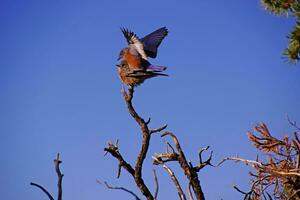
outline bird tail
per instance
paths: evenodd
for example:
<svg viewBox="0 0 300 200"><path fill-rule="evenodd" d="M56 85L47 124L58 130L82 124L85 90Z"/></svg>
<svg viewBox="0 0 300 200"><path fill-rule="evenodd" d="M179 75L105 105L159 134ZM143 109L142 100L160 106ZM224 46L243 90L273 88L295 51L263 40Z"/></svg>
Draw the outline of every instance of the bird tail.
<svg viewBox="0 0 300 200"><path fill-rule="evenodd" d="M130 73L125 76L129 77L142 78L147 78L145 79L157 76L168 76L168 75L163 73L151 71L143 71L145 72L140 72Z"/></svg>
<svg viewBox="0 0 300 200"><path fill-rule="evenodd" d="M168 68L165 66L158 66L154 65L150 65L148 66L147 67L147 71L160 72L165 70Z"/></svg>

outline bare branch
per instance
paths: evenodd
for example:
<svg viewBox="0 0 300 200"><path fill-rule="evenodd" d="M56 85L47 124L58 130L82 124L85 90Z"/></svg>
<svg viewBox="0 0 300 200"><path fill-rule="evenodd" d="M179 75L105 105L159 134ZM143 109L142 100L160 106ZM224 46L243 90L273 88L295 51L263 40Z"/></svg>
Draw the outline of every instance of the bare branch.
<svg viewBox="0 0 300 200"><path fill-rule="evenodd" d="M134 169L123 159L119 152L105 147L105 151L110 151L110 152L113 156L119 160L119 166L121 166L127 170L133 177L135 181L136 184L144 196L149 200L153 200L153 196L148 188L144 182L143 178L142 177L142 167L148 151L151 137L151 134L147 124L149 124L151 119L149 119L146 123L143 118L138 115L133 106L132 103L133 96L134 92L134 87L129 87L127 93L122 87L122 93L124 97L128 110L130 114L138 124L140 127L142 134L142 146L140 151L137 157L136 163Z"/></svg>
<svg viewBox="0 0 300 200"><path fill-rule="evenodd" d="M184 173L189 180L193 189L194 192L197 199L198 200L203 200L205 199L204 194L201 187L196 168L191 167L187 161L183 151L177 138L173 133L169 132L165 132L165 133L161 135L161 137L168 136L170 136L173 140L175 144L177 150L178 156L178 161Z"/></svg>
<svg viewBox="0 0 300 200"><path fill-rule="evenodd" d="M155 187L154 200L156 200L158 195L159 187L158 180L157 176L156 171L157 170L153 169L153 173L154 177Z"/></svg>
<svg viewBox="0 0 300 200"><path fill-rule="evenodd" d="M58 152L54 161L55 168L58 178L58 184L57 182L58 190L58 196L57 200L62 200L62 180L64 175L62 174L60 169L60 165L62 162L63 161L59 160L59 154ZM50 200L54 200L53 196L42 186L36 183L31 182L30 185L35 186L42 190L48 197Z"/></svg>
<svg viewBox="0 0 300 200"><path fill-rule="evenodd" d="M250 195L254 192L252 190L248 192L245 192L240 189L236 186L234 184L233 188L238 191L238 192L243 194L244 196L244 200L248 200Z"/></svg>
<svg viewBox="0 0 300 200"><path fill-rule="evenodd" d="M130 190L127 189L123 187L113 186L109 185L105 180L104 183L104 184L100 181L98 180L96 180L96 182L102 185L104 185L109 189L116 190L121 190L126 192L130 194L135 197L136 200L141 200L135 193Z"/></svg>
<svg viewBox="0 0 300 200"><path fill-rule="evenodd" d="M168 172L173 182L176 187L179 197L182 200L186 200L185 194L184 193L177 178L172 170L163 162L159 160L154 156L151 157L158 163Z"/></svg>
<svg viewBox="0 0 300 200"><path fill-rule="evenodd" d="M164 125L156 129L154 129L150 130L150 134L160 132L165 129L166 129L168 125L166 125L168 124Z"/></svg>
<svg viewBox="0 0 300 200"><path fill-rule="evenodd" d="M127 171L134 177L135 171L131 165L123 159L123 158L119 150L118 146L114 144L109 142L108 145L108 147L104 148L104 152L105 151L109 153L119 161L118 173L117 178L119 178L121 173L121 169L122 167Z"/></svg>
<svg viewBox="0 0 300 200"><path fill-rule="evenodd" d="M249 166L250 166L254 168L257 166L263 167L262 166L262 164L260 162L252 160L248 160L237 157L228 157L223 159L216 165L218 166L222 165L224 162L229 160L238 162L242 162Z"/></svg>
<svg viewBox="0 0 300 200"><path fill-rule="evenodd" d="M300 131L300 127L297 125L296 121L292 121L287 114L287 119L290 125L297 129L299 131Z"/></svg>
<svg viewBox="0 0 300 200"><path fill-rule="evenodd" d="M151 118L149 117L147 121L145 122L147 125L151 122Z"/></svg>
<svg viewBox="0 0 300 200"><path fill-rule="evenodd" d="M217 166L219 166L224 163L224 162L229 160L238 162L242 162L251 167L257 169L259 168L264 170L264 171L269 173L274 174L285 176L300 176L300 173L294 172L288 172L280 171L273 169L269 168L268 165L265 165L260 162L252 160L243 159L238 157L226 157L228 158L224 158Z"/></svg>
<svg viewBox="0 0 300 200"><path fill-rule="evenodd" d="M191 184L189 183L187 190L189 196L189 200L194 200L193 197L193 195L191 191Z"/></svg>
<svg viewBox="0 0 300 200"><path fill-rule="evenodd" d="M298 133L296 132L294 132L294 137L295 139L293 141L294 147L297 153L296 160L296 169L300 169L300 140L298 136Z"/></svg>
<svg viewBox="0 0 300 200"><path fill-rule="evenodd" d="M211 163L212 156L213 152L211 150L209 158L205 161L203 163L202 154L203 152L209 149L209 146L205 147L207 148L202 148L199 152L199 162L198 166L195 167L195 170L198 172L203 168L208 165L210 166L214 166Z"/></svg>
<svg viewBox="0 0 300 200"><path fill-rule="evenodd" d="M166 142L167 146L167 151L168 153L168 148L169 146L172 150L172 153L175 154L175 150L172 145L168 142Z"/></svg>
<svg viewBox="0 0 300 200"><path fill-rule="evenodd" d="M234 184L233 188L237 190L239 192L245 195L248 195L252 192L245 192L240 189L236 186Z"/></svg>
<svg viewBox="0 0 300 200"><path fill-rule="evenodd" d="M64 175L62 174L60 169L60 165L62 162L63 161L59 160L59 156L60 156L58 152L57 155L57 156L55 160L54 160L56 172L58 177L58 185L57 183L58 189L58 200L62 200L62 180Z"/></svg>
<svg viewBox="0 0 300 200"><path fill-rule="evenodd" d="M48 197L50 200L54 200L54 199L50 193L42 186L36 183L31 182L30 185L35 186L42 190Z"/></svg>
<svg viewBox="0 0 300 200"><path fill-rule="evenodd" d="M295 196L296 198L296 196L300 191L300 189L297 190L292 194L288 200L292 200Z"/></svg>
<svg viewBox="0 0 300 200"><path fill-rule="evenodd" d="M178 156L180 156L176 153L169 153L165 152L167 153L163 153L157 154L156 152L155 156L157 159L165 163L171 161L178 161ZM156 162L156 160L153 160L153 164L156 165L160 164Z"/></svg>
<svg viewBox="0 0 300 200"><path fill-rule="evenodd" d="M134 178L136 184L142 193L148 200L152 200L157 198L158 188L158 184L156 175L155 173L156 190L154 196L152 195L147 186L146 186L142 177L142 167L148 151L151 137L152 133L160 132L167 128L167 125L165 125L156 129L149 129L148 125L151 119L150 118L146 121L141 117L138 114L133 107L132 102L134 92L134 88L130 87L127 93L123 87L122 91L128 110L128 111L140 127L142 134L142 146L138 155L136 161L134 169L124 160L119 151L117 145L110 145L104 150L106 151L119 160L119 164L118 177L122 167L126 169ZM172 148L172 153L167 152L155 155L156 159L152 162L155 164L160 164L167 170L175 184L178 189L179 183L171 169L164 164L169 161L178 161L181 167L189 181L197 199L198 200L205 200L200 184L197 172L202 168L207 165L211 165L210 161L212 156L212 152L208 159L203 163L201 156L202 150L199 155L201 159L199 166L195 167L188 163L177 139L175 135L169 132L165 132L162 136L163 137L167 135L171 137L174 141L176 147L177 153L175 150L168 142L166 146ZM180 186L178 191L181 199L186 199L186 198Z"/></svg>

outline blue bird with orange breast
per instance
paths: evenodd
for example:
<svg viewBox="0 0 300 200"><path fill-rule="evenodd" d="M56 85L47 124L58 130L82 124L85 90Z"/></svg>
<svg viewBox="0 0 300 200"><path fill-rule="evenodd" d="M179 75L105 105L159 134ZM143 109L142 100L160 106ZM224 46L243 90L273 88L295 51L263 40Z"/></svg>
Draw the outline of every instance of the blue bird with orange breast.
<svg viewBox="0 0 300 200"><path fill-rule="evenodd" d="M156 58L157 54L157 50L160 44L165 37L169 33L165 26L159 29L147 35L141 39L138 38L135 33L124 28L121 29L122 32L128 43L128 47L124 48L120 51L119 57L120 63L116 66L118 66L118 72L119 76L123 83L131 87L134 87L144 82L146 79L158 76L167 76L169 75L160 73L168 68L164 66L159 66L153 65L148 61L148 57Z"/></svg>

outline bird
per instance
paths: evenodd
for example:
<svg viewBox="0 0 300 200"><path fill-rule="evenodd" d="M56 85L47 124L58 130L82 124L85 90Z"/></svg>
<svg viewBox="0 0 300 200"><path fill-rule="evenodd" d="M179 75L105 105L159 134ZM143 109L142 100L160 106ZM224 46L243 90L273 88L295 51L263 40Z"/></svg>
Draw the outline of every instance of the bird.
<svg viewBox="0 0 300 200"><path fill-rule="evenodd" d="M117 65L118 69L118 73L119 77L124 84L128 86L132 89L137 86L141 84L147 79L158 76L168 76L167 74L161 73L159 72L161 71L150 70L152 71L146 70L133 70L129 67L128 63L124 60L123 60Z"/></svg>
<svg viewBox="0 0 300 200"><path fill-rule="evenodd" d="M135 33L125 28L120 28L128 44L128 47L124 48L120 51L118 59L121 62L117 65L118 69L119 76L123 83L132 87L136 86L144 82L144 80L157 76L169 76L160 72L164 71L168 68L164 66L153 65L148 61L148 57L153 58L157 58L157 50L162 41L168 34L168 30L166 27L162 27L147 35L140 40ZM125 80L127 76L130 80Z"/></svg>

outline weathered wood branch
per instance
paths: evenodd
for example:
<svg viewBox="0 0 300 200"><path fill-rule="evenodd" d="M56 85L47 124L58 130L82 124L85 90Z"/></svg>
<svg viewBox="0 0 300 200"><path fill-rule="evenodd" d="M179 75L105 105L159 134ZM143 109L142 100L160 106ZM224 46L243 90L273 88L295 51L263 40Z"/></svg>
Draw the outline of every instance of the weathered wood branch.
<svg viewBox="0 0 300 200"><path fill-rule="evenodd" d="M61 200L62 200L62 180L64 175L62 174L60 168L60 164L63 162L60 160L59 159L60 154L58 152L56 159L54 161L56 171L58 178L58 185L57 183L58 189L58 198L56 199Z"/></svg>
<svg viewBox="0 0 300 200"><path fill-rule="evenodd" d="M133 106L132 101L134 92L134 88L128 88L128 92L126 92L123 87L122 93L129 112L130 114L140 127L142 135L142 145L136 160L134 167L129 164L122 156L120 152L117 143L116 145L109 143L107 147L103 150L109 153L119 161L118 178L121 172L121 168L124 168L133 177L135 182L137 186L141 192L148 200L152 200L157 198L158 192L158 183L157 178L155 173L155 180L156 188L154 196L150 191L146 184L145 184L144 180L142 176L142 170L145 158L148 152L149 147L150 143L151 135L153 133L159 132L165 129L168 125L165 125L156 129L149 129L148 125L151 120L150 118L146 121L136 112Z"/></svg>
<svg viewBox="0 0 300 200"><path fill-rule="evenodd" d="M205 161L203 161L202 157L202 153L210 148L209 147L208 145L206 148L204 148L200 149L199 154L199 162L198 166L194 167L194 169L198 172L203 168L207 166L207 165L212 166L214 166L211 164L212 156L213 152L211 150L209 158Z"/></svg>
<svg viewBox="0 0 300 200"><path fill-rule="evenodd" d="M246 199L281 199L290 200L299 199L300 195L300 171L299 167L300 157L299 155L300 151L300 144L298 136L299 132L299 129L295 123L288 119L289 122L296 130L293 137L284 136L283 138L278 138L272 135L265 123L257 124L254 128L255 132L248 131L248 135L249 139L255 147L263 153L264 159L259 159L258 157L254 160L250 160L238 157L232 157L224 158L218 165L218 166L227 161L240 162L254 169L256 172L249 172L252 184L250 192L243 192L235 187L235 189L244 195Z"/></svg>
<svg viewBox="0 0 300 200"><path fill-rule="evenodd" d="M154 156L152 157L156 163L161 165L167 172L170 175L171 179L173 182L176 188L180 199L182 200L186 200L186 197L178 180L174 173L165 163Z"/></svg>
<svg viewBox="0 0 300 200"><path fill-rule="evenodd" d="M156 171L154 168L153 171L155 185L154 200L157 200L158 193L159 189L159 185L157 176Z"/></svg>
<svg viewBox="0 0 300 200"><path fill-rule="evenodd" d="M134 178L137 185L142 193L147 199L152 200L153 196L148 188L144 182L144 181L142 177L142 166L147 154L150 142L151 135L149 130L148 125L143 118L138 115L133 106L132 103L133 96L134 92L134 88L129 88L127 94L124 89L122 91L128 110L132 117L133 117L140 127L142 132L142 146L139 154L138 155L135 166L134 174Z"/></svg>
<svg viewBox="0 0 300 200"><path fill-rule="evenodd" d="M121 174L121 168L123 168L133 176L134 176L135 172L135 171L131 165L126 161L124 159L119 151L119 148L117 144L114 144L110 142L108 142L108 147L104 148L104 152L105 151L109 153L119 161L119 165L117 178L119 178Z"/></svg>
<svg viewBox="0 0 300 200"><path fill-rule="evenodd" d="M187 190L187 192L189 196L189 200L194 200L193 197L193 195L191 191L191 184L189 183Z"/></svg>
<svg viewBox="0 0 300 200"><path fill-rule="evenodd" d="M56 158L54 160L55 169L58 177L58 184L57 182L58 190L58 195L57 200L62 200L62 180L64 175L62 174L60 169L60 165L62 162L59 158L59 152L56 156ZM40 189L47 195L50 200L54 200L53 196L47 191L47 189L40 185L36 183L32 182L31 181L30 185L34 186Z"/></svg>
<svg viewBox="0 0 300 200"><path fill-rule="evenodd" d="M284 172L286 171L280 171L273 168L272 167L272 166L268 164L264 164L260 162L252 160L249 160L237 157L227 157L220 161L220 163L216 166L219 166L225 162L231 160L229 161L241 162L255 169L263 171L267 173L273 174L279 176L299 176L300 178L300 173L299 173L292 171Z"/></svg>
<svg viewBox="0 0 300 200"><path fill-rule="evenodd" d="M166 125L168 124L164 125L156 129L154 129L150 130L150 134L160 132L167 128L168 125Z"/></svg>
<svg viewBox="0 0 300 200"><path fill-rule="evenodd" d="M169 132L165 132L161 137L170 136L173 140L174 141L177 152L178 155L176 159L173 159L178 161L184 173L188 179L191 185L197 199L198 200L205 200L204 194L200 185L198 174L197 174L200 169L196 168L191 165L191 163L187 162L187 160L181 147L179 142L177 138L173 133Z"/></svg>

